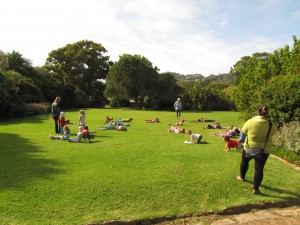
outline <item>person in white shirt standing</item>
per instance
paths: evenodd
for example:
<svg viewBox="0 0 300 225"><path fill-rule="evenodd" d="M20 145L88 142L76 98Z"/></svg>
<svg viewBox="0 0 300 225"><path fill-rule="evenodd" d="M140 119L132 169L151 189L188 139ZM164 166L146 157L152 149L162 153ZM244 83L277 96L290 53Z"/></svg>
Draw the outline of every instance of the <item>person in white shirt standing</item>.
<svg viewBox="0 0 300 225"><path fill-rule="evenodd" d="M182 103L180 98L179 97L175 103L174 102L174 107L176 112L177 120L179 119L180 121L182 107Z"/></svg>

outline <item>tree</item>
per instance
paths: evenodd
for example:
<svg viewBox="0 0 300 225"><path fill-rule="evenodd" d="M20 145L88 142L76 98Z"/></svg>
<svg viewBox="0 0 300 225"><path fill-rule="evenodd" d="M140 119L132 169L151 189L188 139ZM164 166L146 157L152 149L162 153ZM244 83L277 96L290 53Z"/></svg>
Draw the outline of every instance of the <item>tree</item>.
<svg viewBox="0 0 300 225"><path fill-rule="evenodd" d="M2 51L0 49L0 70L1 70L5 71L8 67L8 60L6 54Z"/></svg>
<svg viewBox="0 0 300 225"><path fill-rule="evenodd" d="M23 103L27 103L40 102L44 100L43 96L39 87L36 86L32 79L22 75L19 73L15 71L10 70L5 73L8 78L14 83L17 88L17 93L19 97Z"/></svg>
<svg viewBox="0 0 300 225"><path fill-rule="evenodd" d="M18 94L18 89L15 83L11 80L7 74L0 71L0 106L1 104L0 111L0 117L7 117L19 115L22 113L23 109L23 105L21 100Z"/></svg>
<svg viewBox="0 0 300 225"><path fill-rule="evenodd" d="M103 95L104 87L103 80L105 79L110 67L113 63L109 60L109 56L103 55L108 51L100 44L96 43L87 40L83 40L72 44L69 44L62 48L60 48L49 53L45 66L52 72L54 72L63 78L65 85L71 85L75 87L75 89L79 90L85 93L88 97L87 101L92 105L99 104L104 101Z"/></svg>
<svg viewBox="0 0 300 225"><path fill-rule="evenodd" d="M237 89L235 95L235 102L238 110L242 113L242 118L246 119L250 118L255 111L259 104L263 104L257 101L261 95L261 89L266 85L268 80L275 74L276 69L274 65L272 54L266 53L253 53L252 57L246 56L236 63L231 70L231 74L235 76L237 80Z"/></svg>
<svg viewBox="0 0 300 225"><path fill-rule="evenodd" d="M125 98L129 99L133 99L139 108L142 108L144 105L145 96L150 97L156 96L158 92L157 88L158 80L158 68L152 66L152 63L146 58L142 56L138 55L134 55L124 54L119 59L110 69L106 79L106 84L107 86L105 90L104 95L109 98L123 99Z"/></svg>
<svg viewBox="0 0 300 225"><path fill-rule="evenodd" d="M8 66L7 66L6 70L13 70L25 76L30 77L32 76L34 72L34 67L33 69L32 62L28 59L24 58L19 52L13 51L12 53L8 53L6 54Z"/></svg>
<svg viewBox="0 0 300 225"><path fill-rule="evenodd" d="M171 72L165 72L167 73L163 73L159 74L159 78L158 76L159 81L157 85L158 96L156 98L156 102L160 103L159 104L159 105L154 108L163 108L174 109L174 102L183 92L183 88L182 88L177 84L177 80L176 79Z"/></svg>

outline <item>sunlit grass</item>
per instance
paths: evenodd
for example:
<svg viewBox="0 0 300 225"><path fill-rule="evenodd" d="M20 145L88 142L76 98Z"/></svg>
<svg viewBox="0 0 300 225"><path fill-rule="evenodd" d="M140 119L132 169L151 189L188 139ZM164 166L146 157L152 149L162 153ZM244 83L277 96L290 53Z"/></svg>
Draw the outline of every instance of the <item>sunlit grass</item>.
<svg viewBox="0 0 300 225"><path fill-rule="evenodd" d="M116 109L87 109L87 124L91 130L96 130L97 125L104 125L105 116L112 116L116 119L121 118L133 118L127 131L97 131L95 139L81 143L71 143L64 141L50 140L48 135L54 131L54 124L49 115L1 121L0 180L0 224L81 224L94 223L118 219L134 219L153 218L162 216L179 215L210 210L219 211L232 206L263 202L284 201L292 198L299 199L300 195L300 172L273 158L268 160L265 170L265 176L261 190L264 195L255 196L251 194L252 187L253 167L252 162L247 177L249 182L240 183L233 178L239 172L240 154L234 151L224 152L224 143L221 138L214 135L215 130L202 129L205 124L196 122L199 117L218 120L223 126L242 126L243 122L237 112L183 112L182 116L186 121L183 127L201 135L210 144L194 145L183 144L187 137L183 134L169 133L167 122L176 123L175 112ZM66 119L77 122L80 110L66 111ZM160 118L161 123L150 124L144 122L145 118L151 119ZM72 137L77 134L77 124L71 126Z"/></svg>

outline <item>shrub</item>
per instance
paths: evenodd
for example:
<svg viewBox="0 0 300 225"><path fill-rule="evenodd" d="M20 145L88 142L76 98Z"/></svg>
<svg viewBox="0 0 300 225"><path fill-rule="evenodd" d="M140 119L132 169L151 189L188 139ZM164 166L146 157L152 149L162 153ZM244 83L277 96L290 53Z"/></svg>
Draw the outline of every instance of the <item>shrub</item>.
<svg viewBox="0 0 300 225"><path fill-rule="evenodd" d="M274 145L279 148L283 149L287 151L293 152L299 154L300 152L300 121L295 121L283 125L275 135L274 134L273 141Z"/></svg>
<svg viewBox="0 0 300 225"><path fill-rule="evenodd" d="M35 115L39 115L49 113L51 110L51 104L49 103L42 102L40 103L34 103L26 104L25 107L26 112L25 114L26 116Z"/></svg>

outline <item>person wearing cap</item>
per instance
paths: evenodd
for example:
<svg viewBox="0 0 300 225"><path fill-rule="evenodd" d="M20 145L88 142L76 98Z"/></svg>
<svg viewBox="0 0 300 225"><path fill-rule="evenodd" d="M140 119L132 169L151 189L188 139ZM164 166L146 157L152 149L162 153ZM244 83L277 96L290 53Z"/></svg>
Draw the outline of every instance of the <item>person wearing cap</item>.
<svg viewBox="0 0 300 225"><path fill-rule="evenodd" d="M60 111L60 105L61 99L60 97L56 97L53 103L52 104L51 109L52 119L54 120L55 124L55 133L60 133L60 125L59 118L61 109Z"/></svg>
<svg viewBox="0 0 300 225"><path fill-rule="evenodd" d="M86 119L86 115L84 111L85 110L80 110L79 113L80 114L79 117L79 121L78 122L79 126L83 126L83 128L86 124L85 119Z"/></svg>
<svg viewBox="0 0 300 225"><path fill-rule="evenodd" d="M275 127L269 119L268 113L268 109L266 106L262 106L257 109L257 115L247 121L244 125L241 130L243 136L246 135L246 138L244 144L244 149L242 155L240 166L240 175L235 177L240 181L245 181L245 177L248 169L250 160L253 159L255 160L255 166L253 186L252 194L259 194L260 192L259 188L262 182L263 178L263 172L265 164L271 152L272 146L272 137L276 131ZM246 152L246 150L252 149L263 149L261 154L257 157L251 158Z"/></svg>
<svg viewBox="0 0 300 225"><path fill-rule="evenodd" d="M67 123L65 117L65 113L64 112L60 112L59 120L60 122L59 121L60 125L60 132L62 135L64 131L63 128Z"/></svg>
<svg viewBox="0 0 300 225"><path fill-rule="evenodd" d="M182 103L180 98L178 98L176 102L174 104L174 108L176 112L177 120L180 119L182 107Z"/></svg>

